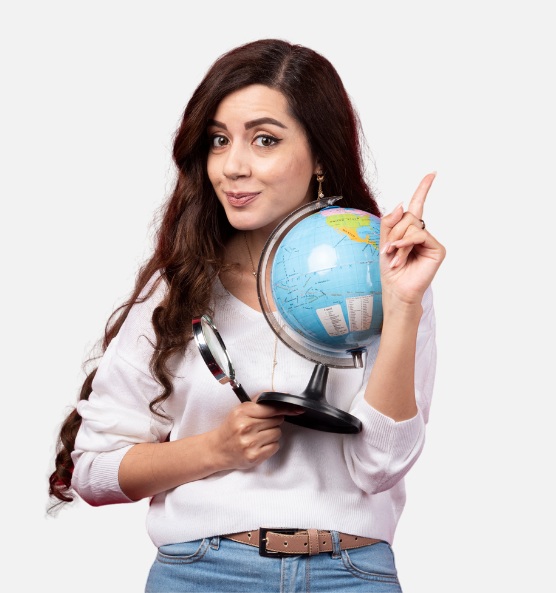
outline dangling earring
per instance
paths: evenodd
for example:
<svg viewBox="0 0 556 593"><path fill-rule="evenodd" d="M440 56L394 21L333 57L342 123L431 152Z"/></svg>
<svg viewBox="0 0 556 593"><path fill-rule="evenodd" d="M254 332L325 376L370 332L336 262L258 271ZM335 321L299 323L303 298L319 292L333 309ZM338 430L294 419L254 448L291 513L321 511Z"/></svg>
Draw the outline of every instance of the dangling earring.
<svg viewBox="0 0 556 593"><path fill-rule="evenodd" d="M322 188L322 183L324 179L324 174L321 172L317 172L316 177L318 184L317 199L321 199L324 198L324 194Z"/></svg>

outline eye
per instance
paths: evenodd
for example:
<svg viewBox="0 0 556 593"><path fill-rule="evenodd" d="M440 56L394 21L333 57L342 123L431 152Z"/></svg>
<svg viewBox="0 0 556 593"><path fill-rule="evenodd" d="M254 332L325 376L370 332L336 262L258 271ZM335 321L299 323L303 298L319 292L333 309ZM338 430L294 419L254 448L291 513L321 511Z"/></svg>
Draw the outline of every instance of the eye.
<svg viewBox="0 0 556 593"><path fill-rule="evenodd" d="M266 147L270 147L276 144L281 141L279 139L273 136L266 134L261 134L255 138L254 142L257 146Z"/></svg>
<svg viewBox="0 0 556 593"><path fill-rule="evenodd" d="M214 134L210 139L210 143L212 148L219 148L225 146L229 143L229 141L225 136L217 134Z"/></svg>

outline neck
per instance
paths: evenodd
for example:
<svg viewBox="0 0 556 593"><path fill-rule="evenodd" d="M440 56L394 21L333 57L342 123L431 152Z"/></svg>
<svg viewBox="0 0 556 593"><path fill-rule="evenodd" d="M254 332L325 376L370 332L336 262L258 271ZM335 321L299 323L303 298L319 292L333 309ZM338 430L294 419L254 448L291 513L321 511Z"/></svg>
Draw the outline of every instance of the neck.
<svg viewBox="0 0 556 593"><path fill-rule="evenodd" d="M244 241L246 240L252 255L255 266L257 266L261 255L269 235L268 233L264 232L260 229L248 231L240 231L240 233L244 235Z"/></svg>
<svg viewBox="0 0 556 593"><path fill-rule="evenodd" d="M268 236L257 231L248 231L238 230L229 241L226 247L226 254L225 259L228 263L233 265L237 271L246 276L256 277L253 271L257 272L260 258Z"/></svg>

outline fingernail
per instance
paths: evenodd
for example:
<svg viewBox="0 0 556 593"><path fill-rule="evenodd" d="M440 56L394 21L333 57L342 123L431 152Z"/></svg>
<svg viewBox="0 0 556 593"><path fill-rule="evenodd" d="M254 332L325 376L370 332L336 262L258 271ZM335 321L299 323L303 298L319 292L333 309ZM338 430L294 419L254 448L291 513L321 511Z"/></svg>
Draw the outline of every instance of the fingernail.
<svg viewBox="0 0 556 593"><path fill-rule="evenodd" d="M390 213L390 215L393 215L398 209L402 208L403 211L403 202L400 202Z"/></svg>
<svg viewBox="0 0 556 593"><path fill-rule="evenodd" d="M392 243L389 242L385 243L379 254L385 254L388 250L391 244Z"/></svg>
<svg viewBox="0 0 556 593"><path fill-rule="evenodd" d="M396 256L391 262L389 266L391 268L395 267L399 262L399 257Z"/></svg>
<svg viewBox="0 0 556 593"><path fill-rule="evenodd" d="M401 207L403 207L403 201L399 203L392 211L392 213L393 213L399 209Z"/></svg>

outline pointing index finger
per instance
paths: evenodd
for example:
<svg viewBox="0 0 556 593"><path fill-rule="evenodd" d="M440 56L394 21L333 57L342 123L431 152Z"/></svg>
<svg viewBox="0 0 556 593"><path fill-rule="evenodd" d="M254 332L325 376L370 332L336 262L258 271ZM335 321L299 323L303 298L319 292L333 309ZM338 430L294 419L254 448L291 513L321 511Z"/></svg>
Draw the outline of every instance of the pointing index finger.
<svg viewBox="0 0 556 593"><path fill-rule="evenodd" d="M423 178L411 199L408 206L408 211L418 218L421 219L423 215L424 205L428 192L436 176L436 172L428 174Z"/></svg>

